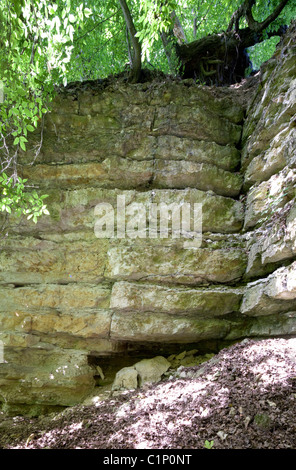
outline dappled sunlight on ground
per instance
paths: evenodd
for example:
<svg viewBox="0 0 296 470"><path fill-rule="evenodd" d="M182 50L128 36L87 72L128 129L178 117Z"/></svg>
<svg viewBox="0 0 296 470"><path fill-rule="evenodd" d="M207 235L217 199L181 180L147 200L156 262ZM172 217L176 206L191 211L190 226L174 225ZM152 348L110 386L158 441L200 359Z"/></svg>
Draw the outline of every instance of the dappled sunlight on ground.
<svg viewBox="0 0 296 470"><path fill-rule="evenodd" d="M248 340L223 350L211 360L199 366L183 369L187 372L182 379L174 378L130 392L126 392L91 406L76 406L52 417L45 417L35 420L23 418L11 433L15 436L19 433L18 439L7 436L2 445L15 448L59 448L148 449L203 448L206 440L214 442L213 448L296 448L296 426L295 422L296 404L296 339L272 339L259 341Z"/></svg>
<svg viewBox="0 0 296 470"><path fill-rule="evenodd" d="M284 385L295 372L296 358L296 340L294 337L283 342L276 342L276 349L272 343L265 343L263 351L258 349L258 345L255 344L249 347L243 355L249 363L249 370L254 374L254 379L264 387L267 387L271 385L280 384Z"/></svg>

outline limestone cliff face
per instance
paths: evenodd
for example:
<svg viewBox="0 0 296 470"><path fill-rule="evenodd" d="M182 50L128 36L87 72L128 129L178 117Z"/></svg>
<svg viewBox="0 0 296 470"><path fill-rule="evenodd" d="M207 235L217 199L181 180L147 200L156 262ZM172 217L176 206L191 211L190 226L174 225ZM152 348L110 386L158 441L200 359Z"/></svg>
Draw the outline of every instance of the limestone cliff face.
<svg viewBox="0 0 296 470"><path fill-rule="evenodd" d="M286 318L287 325L283 332L294 334L294 324L296 308L296 265L295 261L296 249L296 166L296 64L295 23L290 32L283 40L273 58L264 65L261 71L260 84L249 107L244 125L242 139L242 170L244 174L244 187L247 192L244 223L244 230L247 234L248 262L245 277L254 282L248 282L241 306L242 315L271 318L278 316L280 323Z"/></svg>
<svg viewBox="0 0 296 470"><path fill-rule="evenodd" d="M29 221L11 220L10 236L1 241L0 264L0 339L4 345L4 363L0 364L0 399L5 410L16 412L29 410L38 413L55 405L65 406L77 403L90 393L95 385L95 363L100 365L100 358L125 356L128 351L152 350L158 355L178 345L217 345L245 338L291 334L296 332L296 212L296 136L295 132L296 92L295 25L269 62L265 65L253 87L220 89L202 87L188 81L130 85L119 83L105 87L85 85L69 88L58 96L46 120L41 155L32 167L29 163L33 154L29 152L22 157L21 173L48 195L49 216L44 216L36 225ZM100 203L110 203L115 210L119 195L124 196L127 209L140 202L147 214L151 203L203 204L202 245L194 249L187 246L183 238L174 238L171 233L165 238L96 238L94 229L96 221L95 206Z"/></svg>

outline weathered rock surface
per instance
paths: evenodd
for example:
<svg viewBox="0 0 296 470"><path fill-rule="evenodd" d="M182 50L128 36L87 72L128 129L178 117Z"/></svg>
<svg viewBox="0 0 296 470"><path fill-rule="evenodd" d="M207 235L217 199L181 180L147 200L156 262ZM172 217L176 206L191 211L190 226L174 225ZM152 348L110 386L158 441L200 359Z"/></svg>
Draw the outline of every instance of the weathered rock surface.
<svg viewBox="0 0 296 470"><path fill-rule="evenodd" d="M113 285L110 305L112 309L121 312L130 312L135 311L140 312L180 314L187 315L193 314L202 317L212 317L221 316L239 310L239 304L243 294L243 290L239 288L213 287L204 289L200 288L167 287L155 285L130 283L126 282L118 282Z"/></svg>
<svg viewBox="0 0 296 470"><path fill-rule="evenodd" d="M247 244L249 253L248 258L248 265L246 271L247 278L265 274L271 271L278 264L294 258L296 254L296 210L294 201L287 202L282 210L275 213L272 218L261 225L257 230L253 232Z"/></svg>
<svg viewBox="0 0 296 470"><path fill-rule="evenodd" d="M246 212L244 225L244 229L249 229L271 218L276 213L282 211L287 202L295 199L296 195L296 170L285 167L282 171L277 174L272 176L269 180L253 186L250 190L248 194L246 206Z"/></svg>
<svg viewBox="0 0 296 470"><path fill-rule="evenodd" d="M104 275L107 279L133 281L137 280L146 282L150 281L170 283L191 284L195 285L202 284L208 284L212 282L223 283L228 283L236 280L242 277L245 271L246 265L246 255L242 249L225 247L225 249L198 248L194 250L176 246L159 246L159 240L157 243L148 245L147 243L134 243L133 248L127 243L119 245L111 246L108 251L108 259Z"/></svg>
<svg viewBox="0 0 296 470"><path fill-rule="evenodd" d="M292 123L288 122L288 127L278 133L271 142L268 150L253 158L253 159L247 168L245 175L245 185L250 186L258 182L261 182L268 179L273 175L277 173L286 167L295 168L296 162L296 129L292 127Z"/></svg>
<svg viewBox="0 0 296 470"><path fill-rule="evenodd" d="M208 163L199 163L181 160L177 161L163 160L133 161L118 157L104 159L101 163L85 163L66 165L37 165L33 168L27 167L23 168L22 176L37 185L41 184L46 188L77 188L84 184L100 188L111 188L130 189L144 188L152 184L157 188L174 188L178 189L189 188L196 188L204 191L211 190L220 195L233 197L239 194L243 180L240 174L230 172Z"/></svg>
<svg viewBox="0 0 296 470"><path fill-rule="evenodd" d="M112 385L112 390L117 390L128 389L126 390L136 389L138 386L138 374L137 370L133 367L125 367L117 372L115 378L115 379Z"/></svg>
<svg viewBox="0 0 296 470"><path fill-rule="evenodd" d="M258 281L249 285L246 290L244 295L241 307L241 312L246 315L265 315L282 312L286 312L296 307L296 261L287 268L280 268L263 280Z"/></svg>
<svg viewBox="0 0 296 470"><path fill-rule="evenodd" d="M144 342L165 343L194 343L206 340L223 339L229 332L231 328L231 323L225 319L213 318L196 318L193 316L185 316L181 314L173 315L166 313L161 314L141 313L141 314L132 312L130 313L115 313L112 318L111 333L111 340L116 341L120 340L130 342L140 343Z"/></svg>
<svg viewBox="0 0 296 470"><path fill-rule="evenodd" d="M14 348L6 347L5 352L5 362L1 364L0 373L0 394L1 400L4 404L4 410L12 413L29 410L31 414L38 414L54 406L73 405L80 402L93 390L95 384L92 369L87 363L87 355L85 351L67 349L51 348L44 349L36 348Z"/></svg>
<svg viewBox="0 0 296 470"><path fill-rule="evenodd" d="M126 209L126 226L128 227L132 220L135 204L143 210L147 219L146 226L148 230L149 210L152 204L165 204L169 205L174 204L181 206L185 203L196 204L202 204L202 232L227 233L235 233L242 229L244 213L241 201L215 194L212 190L205 192L194 188L187 188L183 190L163 189L158 189L147 191L143 191L93 188L91 187L69 191L55 190L45 191L50 196L46 199L50 215L45 215L33 227L31 221L24 219L20 222L17 218L11 218L11 231L21 235L37 236L52 233L63 233L69 236L74 236L73 232L94 232L97 219L94 208L99 204L110 204L115 213L110 212L110 217L114 223L116 236L117 209L118 197L123 197ZM192 218L191 218L191 227L195 226Z"/></svg>
<svg viewBox="0 0 296 470"><path fill-rule="evenodd" d="M132 366L121 369L117 372L114 381L112 385L112 390L137 389L135 388L140 387L146 383L155 383L160 381L162 376L169 368L171 364L165 357L161 356L157 356L149 359L144 359L136 363Z"/></svg>

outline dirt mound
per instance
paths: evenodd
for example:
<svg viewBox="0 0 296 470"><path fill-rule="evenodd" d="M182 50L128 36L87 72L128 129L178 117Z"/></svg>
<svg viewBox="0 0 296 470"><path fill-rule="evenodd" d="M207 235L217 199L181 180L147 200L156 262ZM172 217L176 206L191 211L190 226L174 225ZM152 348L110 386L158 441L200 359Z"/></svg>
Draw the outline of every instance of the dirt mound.
<svg viewBox="0 0 296 470"><path fill-rule="evenodd" d="M155 385L121 394L91 406L77 406L66 410L61 413L32 419L22 417L8 418L1 414L0 429L0 448L43 448L66 449L82 448L105 449L193 449L204 448L206 440L213 449L237 449L256 448L275 449L296 447L296 338L285 339L279 338L258 341L246 340L222 351L209 361L199 366L182 369L182 377L172 377Z"/></svg>

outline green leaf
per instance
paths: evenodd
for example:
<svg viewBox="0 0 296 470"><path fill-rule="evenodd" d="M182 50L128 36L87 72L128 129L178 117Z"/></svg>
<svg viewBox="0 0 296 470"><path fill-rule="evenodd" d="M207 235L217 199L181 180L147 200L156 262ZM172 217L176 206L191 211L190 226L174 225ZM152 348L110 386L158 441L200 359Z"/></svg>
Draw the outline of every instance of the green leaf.
<svg viewBox="0 0 296 470"><path fill-rule="evenodd" d="M25 150L26 152L26 147L24 142L22 139L20 142L20 146L24 152Z"/></svg>

